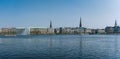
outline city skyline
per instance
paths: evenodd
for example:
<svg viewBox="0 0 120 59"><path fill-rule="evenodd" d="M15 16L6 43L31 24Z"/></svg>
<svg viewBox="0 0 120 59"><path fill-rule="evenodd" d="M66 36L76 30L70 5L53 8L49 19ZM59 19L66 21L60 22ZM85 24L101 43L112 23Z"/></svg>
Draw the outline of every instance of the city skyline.
<svg viewBox="0 0 120 59"><path fill-rule="evenodd" d="M116 18L118 25L120 25L120 18L119 9L120 11L119 4L120 6L119 2L120 2L119 0L96 0L77 0L0 0L0 27L49 27L49 22L52 21L53 26L51 27L78 27L79 25L80 16L82 19L82 25L83 27L92 28L105 28L107 26L114 26L114 22Z"/></svg>

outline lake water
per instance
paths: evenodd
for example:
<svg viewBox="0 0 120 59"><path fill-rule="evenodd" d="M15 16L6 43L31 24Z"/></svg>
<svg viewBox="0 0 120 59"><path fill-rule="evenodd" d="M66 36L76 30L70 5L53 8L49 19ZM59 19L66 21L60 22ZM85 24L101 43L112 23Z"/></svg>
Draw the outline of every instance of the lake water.
<svg viewBox="0 0 120 59"><path fill-rule="evenodd" d="M120 59L120 35L40 35L38 36L25 36L9 37L0 37L0 59Z"/></svg>

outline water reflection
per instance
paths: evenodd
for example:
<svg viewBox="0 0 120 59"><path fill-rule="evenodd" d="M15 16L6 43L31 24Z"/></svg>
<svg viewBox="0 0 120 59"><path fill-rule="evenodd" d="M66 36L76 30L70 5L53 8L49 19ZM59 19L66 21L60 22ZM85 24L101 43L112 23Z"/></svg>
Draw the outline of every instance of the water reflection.
<svg viewBox="0 0 120 59"><path fill-rule="evenodd" d="M115 51L114 55L115 53L115 59L117 59L117 52L119 52L118 49L118 35L117 36L116 34L114 43Z"/></svg>
<svg viewBox="0 0 120 59"><path fill-rule="evenodd" d="M0 44L2 44L2 41L0 37Z"/></svg>
<svg viewBox="0 0 120 59"><path fill-rule="evenodd" d="M83 56L83 51L82 53L83 47L83 40L81 35L80 40L80 49L79 47L80 53L80 59L84 59L82 58Z"/></svg>
<svg viewBox="0 0 120 59"><path fill-rule="evenodd" d="M11 38L1 38L0 41L0 57L4 57L11 59L24 59L28 58L29 59L29 58L38 59L119 59L120 54L119 51L120 50L119 45L120 39L119 41L120 36L118 35L87 35L81 36L83 35L39 35L41 36L36 36L20 38L19 37Z"/></svg>
<svg viewBox="0 0 120 59"><path fill-rule="evenodd" d="M49 52L48 56L51 58L52 58L51 55L52 57L52 52L53 48L52 50L53 46L53 41L51 36L49 39L50 40L49 43L49 47L48 51L49 49L48 54Z"/></svg>

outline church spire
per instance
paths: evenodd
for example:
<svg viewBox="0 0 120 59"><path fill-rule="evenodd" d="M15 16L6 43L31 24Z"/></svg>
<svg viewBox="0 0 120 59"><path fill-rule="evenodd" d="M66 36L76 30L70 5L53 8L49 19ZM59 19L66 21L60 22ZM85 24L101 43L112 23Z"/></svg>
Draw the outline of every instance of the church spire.
<svg viewBox="0 0 120 59"><path fill-rule="evenodd" d="M80 16L80 21L79 28L82 27L82 23L81 18Z"/></svg>
<svg viewBox="0 0 120 59"><path fill-rule="evenodd" d="M50 28L52 28L52 21L50 19Z"/></svg>
<svg viewBox="0 0 120 59"><path fill-rule="evenodd" d="M115 28L117 25L117 21L115 19Z"/></svg>

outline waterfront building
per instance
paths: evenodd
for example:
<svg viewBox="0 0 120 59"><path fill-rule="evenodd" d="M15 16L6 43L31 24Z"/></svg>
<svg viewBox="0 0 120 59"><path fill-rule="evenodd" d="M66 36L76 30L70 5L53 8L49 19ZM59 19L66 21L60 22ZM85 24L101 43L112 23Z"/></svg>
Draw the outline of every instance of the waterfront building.
<svg viewBox="0 0 120 59"><path fill-rule="evenodd" d="M73 28L75 34L85 34L85 32L86 28L82 27L78 27L80 28L77 27L75 28Z"/></svg>
<svg viewBox="0 0 120 59"><path fill-rule="evenodd" d="M50 26L47 30L47 34L54 34L54 29L52 27L52 21L50 21Z"/></svg>
<svg viewBox="0 0 120 59"><path fill-rule="evenodd" d="M55 34L60 34L60 29L59 28L55 28L54 31Z"/></svg>
<svg viewBox="0 0 120 59"><path fill-rule="evenodd" d="M55 28L54 30L55 34L85 34L85 29L87 28L81 27L82 28L76 27L63 27L65 28L59 27L61 28Z"/></svg>
<svg viewBox="0 0 120 59"><path fill-rule="evenodd" d="M85 33L85 29L87 28L82 27L78 28L80 27L66 27L62 28L59 28L59 34L84 34ZM56 29L55 28L55 30L56 30Z"/></svg>
<svg viewBox="0 0 120 59"><path fill-rule="evenodd" d="M47 34L54 34L54 29L52 28L48 28L47 30Z"/></svg>
<svg viewBox="0 0 120 59"><path fill-rule="evenodd" d="M65 34L84 34L85 33L85 29L86 28L82 27L82 20L80 16L80 20L79 27L68 27L60 28L60 33Z"/></svg>
<svg viewBox="0 0 120 59"><path fill-rule="evenodd" d="M60 34L85 34L85 29L87 28L82 27L82 20L80 16L80 20L79 27L68 27L60 28Z"/></svg>
<svg viewBox="0 0 120 59"><path fill-rule="evenodd" d="M80 16L80 22L78 27L63 27L65 28L60 27L59 29L55 29L55 33L58 34L85 34L85 29L87 28L82 27L82 20Z"/></svg>
<svg viewBox="0 0 120 59"><path fill-rule="evenodd" d="M114 31L114 33L120 33L120 28L117 24L117 21L115 19Z"/></svg>
<svg viewBox="0 0 120 59"><path fill-rule="evenodd" d="M79 28L76 28L78 27L74 28L75 32L74 30L75 34L85 34L85 32L86 28L82 26L82 18L80 16L80 19Z"/></svg>
<svg viewBox="0 0 120 59"><path fill-rule="evenodd" d="M2 29L1 35L6 36L15 36L17 32L16 33L16 28L2 28L1 31Z"/></svg>
<svg viewBox="0 0 120 59"><path fill-rule="evenodd" d="M16 35L25 35L23 34L25 30L25 29L26 28L16 28Z"/></svg>
<svg viewBox="0 0 120 59"><path fill-rule="evenodd" d="M105 32L108 34L113 34L114 32L114 27L108 26L105 28Z"/></svg>
<svg viewBox="0 0 120 59"><path fill-rule="evenodd" d="M61 26L59 29L59 34L62 34L63 32L63 28Z"/></svg>
<svg viewBox="0 0 120 59"><path fill-rule="evenodd" d="M40 28L36 27L38 28L30 28L30 35L34 35L47 34L54 34L54 29L50 28Z"/></svg>
<svg viewBox="0 0 120 59"><path fill-rule="evenodd" d="M96 34L105 34L105 32L106 34L105 29L96 29Z"/></svg>
<svg viewBox="0 0 120 59"><path fill-rule="evenodd" d="M36 27L38 28L30 28L30 34L33 35L46 34L47 34L47 28L40 28Z"/></svg>
<svg viewBox="0 0 120 59"><path fill-rule="evenodd" d="M62 34L74 34L74 30L75 31L73 28L69 27L66 27L62 29Z"/></svg>
<svg viewBox="0 0 120 59"><path fill-rule="evenodd" d="M108 26L105 28L105 32L108 34L120 33L120 28L117 24L117 21L115 19L115 23L114 27Z"/></svg>
<svg viewBox="0 0 120 59"><path fill-rule="evenodd" d="M89 34L96 34L97 33L96 29L91 29L91 33Z"/></svg>
<svg viewBox="0 0 120 59"><path fill-rule="evenodd" d="M52 21L50 21L50 23L49 28L40 28L38 27L34 28L30 28L30 35L35 35L48 34L54 34L54 29L52 27Z"/></svg>
<svg viewBox="0 0 120 59"><path fill-rule="evenodd" d="M85 29L85 34L91 34L92 33L92 29Z"/></svg>
<svg viewBox="0 0 120 59"><path fill-rule="evenodd" d="M25 29L23 28L16 28L12 27L14 28L2 28L1 31L1 35L6 36L11 36L22 35L22 33L23 33Z"/></svg>
<svg viewBox="0 0 120 59"><path fill-rule="evenodd" d="M116 27L114 27L114 33L120 33L120 27L118 26Z"/></svg>

